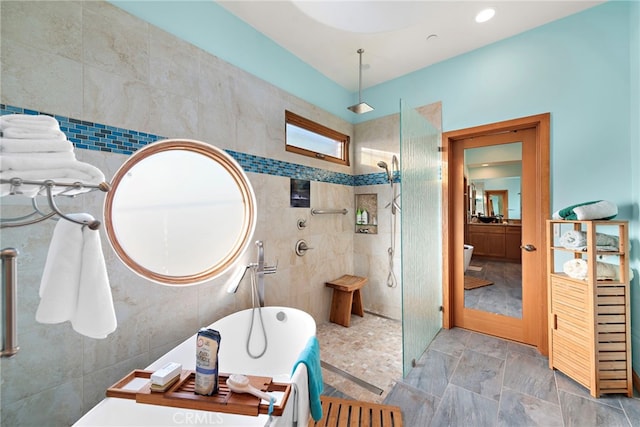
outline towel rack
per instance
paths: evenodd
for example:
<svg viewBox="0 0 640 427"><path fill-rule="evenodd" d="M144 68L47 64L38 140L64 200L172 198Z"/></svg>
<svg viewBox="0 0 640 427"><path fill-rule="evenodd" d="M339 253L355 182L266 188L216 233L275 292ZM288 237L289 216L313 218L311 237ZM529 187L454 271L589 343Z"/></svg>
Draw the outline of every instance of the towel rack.
<svg viewBox="0 0 640 427"><path fill-rule="evenodd" d="M68 216L61 211L54 200L54 196L52 191L54 187L68 187L57 195L63 195L73 190L90 189L87 191L100 190L107 193L110 189L110 185L106 182L102 182L98 184L88 184L80 182L64 183L51 180L38 181L36 180L26 180L19 178L12 178L10 179L0 179L0 183L11 185L10 194L16 194L15 189L22 185L36 185L42 187L46 192L48 202L51 212L43 213L37 205L36 197L32 197L32 204L34 211L27 215L19 217L2 219L0 222L0 228L25 226L37 223L50 218L57 214L60 218L82 225L86 225L93 230L97 230L100 226L100 221L96 220L77 220ZM36 215L40 217L31 218Z"/></svg>
<svg viewBox="0 0 640 427"><path fill-rule="evenodd" d="M348 211L345 207L345 209L315 209L315 208L311 210L311 214L313 215L328 214L341 214L345 215L349 212Z"/></svg>

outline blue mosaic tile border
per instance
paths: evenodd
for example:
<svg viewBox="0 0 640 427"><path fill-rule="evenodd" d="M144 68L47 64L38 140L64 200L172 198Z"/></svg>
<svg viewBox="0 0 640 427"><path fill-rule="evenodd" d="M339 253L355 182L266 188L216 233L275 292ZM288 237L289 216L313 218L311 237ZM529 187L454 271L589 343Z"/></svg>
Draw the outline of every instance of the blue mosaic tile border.
<svg viewBox="0 0 640 427"><path fill-rule="evenodd" d="M379 173L359 175L354 176L354 186L374 185L389 184L387 174L383 172ZM394 172L394 182L401 182L400 175L398 172Z"/></svg>
<svg viewBox="0 0 640 427"><path fill-rule="evenodd" d="M166 137L72 118L4 104L0 104L0 115L9 114L26 114L35 115L42 114L52 116L60 123L60 127L77 149L83 149L92 150L130 155L137 150L149 144L159 140L166 139ZM273 159L266 158L230 150L225 150L248 172L265 174L352 186L386 184L386 174L380 173L361 175L350 175Z"/></svg>
<svg viewBox="0 0 640 427"><path fill-rule="evenodd" d="M242 167L246 172L250 172L289 177L291 178L318 181L353 186L354 184L354 178L352 175L334 172L321 169L288 162L251 155L230 150L226 150Z"/></svg>

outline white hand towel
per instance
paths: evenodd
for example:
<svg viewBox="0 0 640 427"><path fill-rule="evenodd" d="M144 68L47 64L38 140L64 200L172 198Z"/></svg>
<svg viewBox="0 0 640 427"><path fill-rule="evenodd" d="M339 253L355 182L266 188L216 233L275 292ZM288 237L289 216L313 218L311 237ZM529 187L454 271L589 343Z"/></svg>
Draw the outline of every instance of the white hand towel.
<svg viewBox="0 0 640 427"><path fill-rule="evenodd" d="M117 324L110 285L98 230L92 230L87 227L83 227L84 240L76 311L71 320L72 326L75 331L90 338L101 339L105 338L116 329Z"/></svg>
<svg viewBox="0 0 640 427"><path fill-rule="evenodd" d="M299 363L291 378L291 383L294 384L297 392L295 396L296 399L294 403L295 407L294 409L293 420L299 426L307 426L311 418L309 393L307 366L303 363Z"/></svg>
<svg viewBox="0 0 640 427"><path fill-rule="evenodd" d="M36 320L41 323L59 323L70 320L75 313L77 304L78 286L80 275L80 267L82 260L83 237L82 226L62 219L56 224L50 244L42 276L39 293L41 299L36 314Z"/></svg>
<svg viewBox="0 0 640 427"><path fill-rule="evenodd" d="M49 324L71 321L74 330L86 336L99 339L104 338L116 329L117 325L110 287L98 231L60 218L54 231L43 273L40 289L41 300L36 313L36 321ZM94 218L87 214L70 214L73 219L90 221Z"/></svg>
<svg viewBox="0 0 640 427"><path fill-rule="evenodd" d="M74 148L72 143L64 137L65 138L55 139L24 139L4 138L0 138L0 152L14 152L19 153L42 152L71 152Z"/></svg>
<svg viewBox="0 0 640 427"><path fill-rule="evenodd" d="M6 115L0 116L0 130L9 127L38 127L46 129L59 130L59 123L55 118L47 115L38 115L16 114L10 114Z"/></svg>
<svg viewBox="0 0 640 427"><path fill-rule="evenodd" d="M14 127L9 127L2 130L3 136L7 138L26 139L53 139L55 140L66 139L66 135L60 130L50 129L35 127L30 128Z"/></svg>

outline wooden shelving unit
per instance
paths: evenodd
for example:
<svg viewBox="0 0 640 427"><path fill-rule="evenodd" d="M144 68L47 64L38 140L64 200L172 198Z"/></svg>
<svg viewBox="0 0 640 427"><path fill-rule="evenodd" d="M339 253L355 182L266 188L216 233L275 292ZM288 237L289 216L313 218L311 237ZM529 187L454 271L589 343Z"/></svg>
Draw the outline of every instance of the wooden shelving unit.
<svg viewBox="0 0 640 427"><path fill-rule="evenodd" d="M558 369L587 388L592 396L599 397L604 394L625 394L630 397L633 393L631 363L628 239L628 223L624 221L580 221L548 220L547 225L548 300L549 314L549 365L551 369ZM573 230L586 233L586 249L560 246L561 235L569 230ZM573 258L587 261L587 277L583 279L571 277L563 272L563 264ZM616 251L601 251L596 247L596 232L618 236L619 245ZM598 280L597 261L617 265L617 277L612 280Z"/></svg>

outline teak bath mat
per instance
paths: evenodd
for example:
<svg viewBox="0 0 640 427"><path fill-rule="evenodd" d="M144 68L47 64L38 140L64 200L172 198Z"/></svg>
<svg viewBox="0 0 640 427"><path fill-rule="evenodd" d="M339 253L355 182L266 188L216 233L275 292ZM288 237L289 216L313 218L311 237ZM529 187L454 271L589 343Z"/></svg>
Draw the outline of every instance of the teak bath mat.
<svg viewBox="0 0 640 427"><path fill-rule="evenodd" d="M322 419L316 422L312 420L308 423L308 427L362 427L366 426L387 427L403 427L401 407L384 405L367 402L325 396L321 396L323 415Z"/></svg>
<svg viewBox="0 0 640 427"><path fill-rule="evenodd" d="M471 276L466 276L465 274L464 279L464 289L466 290L470 290L486 286L492 285L493 283L494 282L490 281L484 279Z"/></svg>

